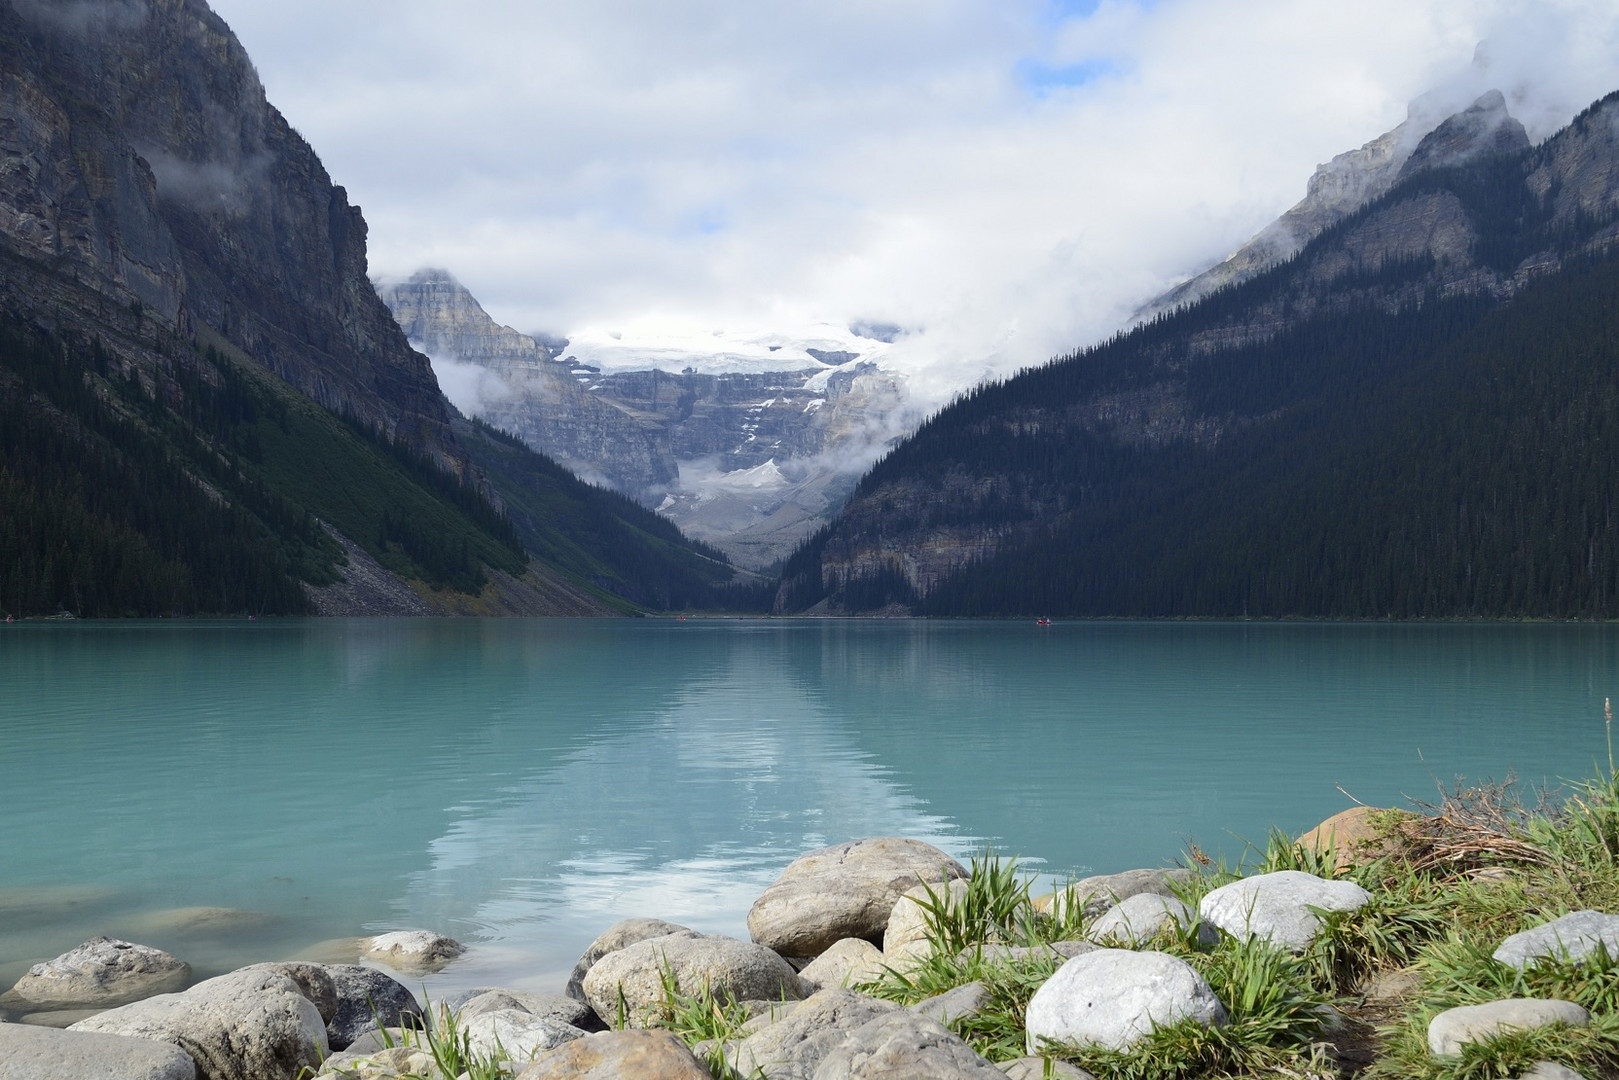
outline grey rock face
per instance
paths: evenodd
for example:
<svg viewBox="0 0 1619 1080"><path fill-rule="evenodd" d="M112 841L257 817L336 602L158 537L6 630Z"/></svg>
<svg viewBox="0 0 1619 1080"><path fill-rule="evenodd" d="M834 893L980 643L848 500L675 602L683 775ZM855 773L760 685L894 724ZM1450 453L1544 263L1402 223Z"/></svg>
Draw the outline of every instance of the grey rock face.
<svg viewBox="0 0 1619 1080"><path fill-rule="evenodd" d="M603 956L637 942L678 933L695 934L689 928L651 918L630 918L615 923L595 939L587 948L575 965L565 989L566 995L582 1002L586 1000L583 989L583 981L590 968Z"/></svg>
<svg viewBox="0 0 1619 1080"><path fill-rule="evenodd" d="M1369 902L1370 894L1352 882L1327 880L1298 871L1281 871L1242 879L1211 891L1201 901L1198 912L1205 921L1241 940L1259 937L1278 947L1300 952L1307 947L1319 930L1320 920L1312 908L1330 911L1352 911Z"/></svg>
<svg viewBox="0 0 1619 1080"><path fill-rule="evenodd" d="M1553 999L1523 999L1496 1001L1481 1005L1457 1007L1441 1012L1430 1021L1428 1035L1430 1051L1436 1056L1457 1055L1466 1044L1484 1040L1508 1030L1525 1030L1556 1025L1583 1027L1590 1024L1590 1015L1585 1009L1571 1002Z"/></svg>
<svg viewBox="0 0 1619 1080"><path fill-rule="evenodd" d="M433 973L441 970L453 960L466 952L465 946L448 937L428 931L415 930L390 932L367 939L362 946L362 956L404 972L419 973Z"/></svg>
<svg viewBox="0 0 1619 1080"><path fill-rule="evenodd" d="M661 1080L712 1080L711 1076L674 1033L658 1030L624 1030L598 1033L571 1042L544 1055L518 1074L518 1080L627 1080L631 1077Z"/></svg>
<svg viewBox="0 0 1619 1080"><path fill-rule="evenodd" d="M469 1016L482 1012L510 1008L519 1009L537 1017L574 1027L587 1032L606 1029L604 1023L586 1003L565 995L549 993L505 990L496 988L481 988L445 999L442 1006L451 1012Z"/></svg>
<svg viewBox="0 0 1619 1080"><path fill-rule="evenodd" d="M315 1070L330 1050L325 1028L317 1007L304 996L296 982L284 975L264 970L244 970L202 982L179 994L163 995L114 1009L73 1025L70 1031L91 1031L170 1043L183 1049L195 1063L199 1080L295 1080L303 1069Z"/></svg>
<svg viewBox="0 0 1619 1080"><path fill-rule="evenodd" d="M875 942L881 940L895 906L905 891L923 882L940 882L967 876L964 868L942 851L919 841L901 838L872 838L826 847L795 859L751 907L747 923L754 940L785 956L815 957L842 938L859 937Z"/></svg>
<svg viewBox="0 0 1619 1080"><path fill-rule="evenodd" d="M954 988L944 993L909 1006L910 1013L931 1019L946 1025L957 1019L978 1014L990 1001L990 988L982 982L972 982Z"/></svg>
<svg viewBox="0 0 1619 1080"><path fill-rule="evenodd" d="M884 952L862 938L846 938L835 943L799 972L800 979L808 986L816 990L851 986L881 977L885 964Z"/></svg>
<svg viewBox="0 0 1619 1080"><path fill-rule="evenodd" d="M813 1080L911 1080L925 1076L931 1080L1004 1080L1004 1075L952 1032L933 1020L902 1012L880 1017L851 1032L841 1044L825 1056L813 1074Z"/></svg>
<svg viewBox="0 0 1619 1080"><path fill-rule="evenodd" d="M1168 930L1187 927L1196 922L1196 914L1182 901L1176 897L1142 893L1124 899L1100 916L1090 927L1089 936L1094 942L1131 945L1147 941Z"/></svg>
<svg viewBox="0 0 1619 1080"><path fill-rule="evenodd" d="M21 1024L0 1024L0 1080L195 1080L197 1073L191 1058L181 1048L160 1042L109 1034L64 1031Z"/></svg>
<svg viewBox="0 0 1619 1080"><path fill-rule="evenodd" d="M706 989L722 999L731 1001L801 999L802 985L793 969L779 955L760 945L722 936L699 936L686 933L640 941L601 957L582 980L587 1001L599 1016L612 1021L622 1005L632 1026L646 1026L665 1002L664 973L670 975L681 994L696 994Z"/></svg>
<svg viewBox="0 0 1619 1080"><path fill-rule="evenodd" d="M791 1014L746 1037L727 1054L727 1061L738 1074L751 1077L755 1070L762 1071L767 1080L808 1080L824 1057L842 1042L846 1035L877 1017L900 1011L897 1005L841 989L819 991L801 1002Z"/></svg>
<svg viewBox="0 0 1619 1080"><path fill-rule="evenodd" d="M326 1024L332 1050L346 1049L361 1034L379 1027L388 1028L409 1025L424 1014L414 994L404 985L381 971L358 965L328 965L326 970L333 983L336 997L336 1008Z"/></svg>
<svg viewBox="0 0 1619 1080"><path fill-rule="evenodd" d="M1205 980L1185 962L1164 953L1103 949L1069 960L1032 997L1026 1015L1029 1053L1036 1053L1044 1039L1123 1050L1137 1042L1155 1027L1190 1019L1209 1027L1226 1023L1227 1012Z"/></svg>
<svg viewBox="0 0 1619 1080"><path fill-rule="evenodd" d="M1603 947L1611 957L1619 958L1619 916L1587 910L1568 914L1542 925L1507 937L1493 953L1494 960L1522 971L1542 959L1581 961Z"/></svg>
<svg viewBox="0 0 1619 1080"><path fill-rule="evenodd" d="M1504 97L1499 90L1491 90L1479 98L1467 109L1448 118L1422 139L1400 170L1398 179L1403 180L1425 169L1453 167L1481 157L1521 152L1530 148L1530 141L1521 123L1509 115Z"/></svg>
<svg viewBox="0 0 1619 1080"><path fill-rule="evenodd" d="M1085 917L1094 919L1119 902L1138 895L1172 896L1174 886L1188 882L1195 877L1194 872L1183 868L1144 868L1085 878L1036 903L1060 917L1065 915L1070 905L1079 905Z"/></svg>
<svg viewBox="0 0 1619 1080"><path fill-rule="evenodd" d="M0 1004L15 1009L69 1009L77 1007L112 1007L158 994L182 990L190 979L191 967L165 951L108 937L96 937L50 961L35 965L8 991L0 997Z"/></svg>

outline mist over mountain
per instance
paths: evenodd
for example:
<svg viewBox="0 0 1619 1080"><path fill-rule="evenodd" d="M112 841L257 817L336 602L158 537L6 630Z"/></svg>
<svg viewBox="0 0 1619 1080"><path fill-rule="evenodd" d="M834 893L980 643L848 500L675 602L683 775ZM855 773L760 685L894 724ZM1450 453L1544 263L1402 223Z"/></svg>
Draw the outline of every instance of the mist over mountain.
<svg viewBox="0 0 1619 1080"><path fill-rule="evenodd" d="M1603 615L1619 612L1619 535L1610 504L1619 333L1612 298L1619 286L1619 94L1604 98L1543 144L1532 148L1490 94L1419 139L1399 165L1394 153L1363 154L1389 186L1326 226L1291 257L1260 273L1237 272L1207 296L1093 348L975 391L935 416L868 475L837 520L789 561L778 603L780 610L854 611L890 608L945 614L1296 615L1358 616Z"/></svg>

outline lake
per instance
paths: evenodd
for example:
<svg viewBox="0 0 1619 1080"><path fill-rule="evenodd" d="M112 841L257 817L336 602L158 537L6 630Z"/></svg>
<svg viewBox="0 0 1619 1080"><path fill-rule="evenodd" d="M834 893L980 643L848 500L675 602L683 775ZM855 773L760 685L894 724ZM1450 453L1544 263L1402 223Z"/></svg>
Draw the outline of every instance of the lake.
<svg viewBox="0 0 1619 1080"><path fill-rule="evenodd" d="M1402 805L1459 776L1557 783L1607 765L1602 699L1619 691L1619 626L1078 622L1038 628L1032 622L430 619L24 623L0 626L0 985L100 932L169 948L204 974L307 951L325 940L406 927L439 930L471 945L469 955L425 984L433 995L487 982L556 991L586 943L618 918L645 914L744 937L747 906L796 854L853 837L896 833L925 839L962 858L989 847L1053 878L1165 864L1192 843L1232 859L1275 826L1295 834L1351 804ZM238 908L237 923L188 924L173 908Z"/></svg>

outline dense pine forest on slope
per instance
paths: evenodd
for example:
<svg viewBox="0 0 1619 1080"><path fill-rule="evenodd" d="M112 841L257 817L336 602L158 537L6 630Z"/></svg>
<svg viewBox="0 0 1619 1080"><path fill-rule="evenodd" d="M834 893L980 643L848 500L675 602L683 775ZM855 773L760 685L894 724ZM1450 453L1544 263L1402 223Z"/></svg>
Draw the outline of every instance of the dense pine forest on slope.
<svg viewBox="0 0 1619 1080"><path fill-rule="evenodd" d="M842 517L788 562L777 608L860 611L896 606L937 615L1063 614L1168 616L1619 617L1619 535L1614 504L1619 453L1619 264L1614 257L1617 95L1596 104L1563 133L1531 152L1418 174L1320 237L1289 263L1101 345L972 393L937 415L868 474Z"/></svg>

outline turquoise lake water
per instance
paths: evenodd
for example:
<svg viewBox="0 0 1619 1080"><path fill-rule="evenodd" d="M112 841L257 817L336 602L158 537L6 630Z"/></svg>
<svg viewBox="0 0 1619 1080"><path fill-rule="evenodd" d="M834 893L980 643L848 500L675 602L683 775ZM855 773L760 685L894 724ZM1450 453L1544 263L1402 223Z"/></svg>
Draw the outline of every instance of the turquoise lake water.
<svg viewBox="0 0 1619 1080"><path fill-rule="evenodd" d="M1357 800L1385 806L1434 797L1437 780L1517 777L1538 783L1585 777L1606 754L1601 703L1619 692L1619 627L1582 625L1384 625L1079 622L1039 629L1031 623L708 620L274 620L254 622L25 623L0 627L0 990L32 963L105 932L172 949L204 974L297 953L329 939L402 928L439 929L473 946L468 956L426 984L432 994L487 982L557 991L584 944L616 919L645 914L744 937L747 906L796 854L847 838L888 833L921 837L963 857L989 846L1051 876L1113 871L1174 860L1190 841L1233 858L1275 826L1296 833ZM250 924L225 929L177 925L165 911L199 905L256 912Z"/></svg>

